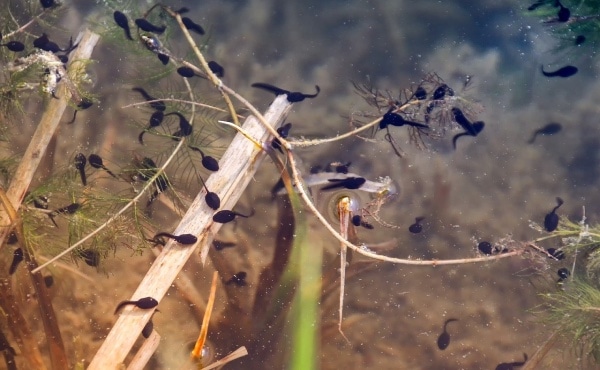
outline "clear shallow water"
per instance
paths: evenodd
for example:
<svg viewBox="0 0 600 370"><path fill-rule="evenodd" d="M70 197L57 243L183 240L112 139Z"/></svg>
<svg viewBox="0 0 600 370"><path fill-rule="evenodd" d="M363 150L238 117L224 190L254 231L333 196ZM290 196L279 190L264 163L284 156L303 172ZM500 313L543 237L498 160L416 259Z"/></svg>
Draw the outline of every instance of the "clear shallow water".
<svg viewBox="0 0 600 370"><path fill-rule="evenodd" d="M402 192L383 209L381 216L388 222L406 227L398 230L377 226L374 231L361 230L359 237L366 242L382 242L396 237L399 246L389 253L395 256L433 259L476 257L476 240L495 241L511 233L516 240L531 240L540 234L528 227L529 219L540 223L558 195L566 200L560 214L579 219L582 205L592 223L598 218L596 185L598 135L594 102L598 92L593 80L596 64L580 54L559 59L550 53L552 42L536 19L522 17L525 6L506 2L418 2L351 1L345 2L207 1L189 14L210 30L212 39L208 54L226 68L228 84L264 108L272 96L249 87L252 82L267 82L293 90L312 91L316 83L323 89L319 98L298 104L288 119L295 124L291 136L326 137L348 129L344 116L355 110L370 109L352 90L351 80L363 83L368 78L379 87L394 91L416 84L426 73L435 72L452 86L460 86L466 74L475 76L468 94L485 108L478 118L487 123L481 136L461 139L456 152L449 148L450 135L424 152L403 143L407 156L398 159L379 133L376 144L354 139L298 151L306 167L331 161L353 161L352 170L368 178L391 176ZM521 360L523 351L531 355L550 333L532 312L541 289L552 287L556 266L540 275L532 275L530 262L517 258L482 264L444 267L410 267L382 264L348 282L345 305L345 332L353 345L347 345L334 329L323 333L321 368L489 369L501 362ZM88 360L112 324L111 304L130 294L149 266L148 256L139 260L122 251L115 262L107 266L108 279L99 273L94 289L87 284L75 293L68 286L59 288L67 306L81 306L81 302L96 301L95 308L85 304L81 309L92 322ZM245 247L245 255L228 254L236 267L267 263L277 227L273 221L274 207L268 192L278 173L266 162L240 205L257 209L257 215L223 231ZM197 334L196 319L175 295L161 304L161 310L179 313L158 315L154 322L164 339L152 368L177 368L177 349ZM131 113L117 108L133 98L124 95L119 81L96 85L103 97L102 112L95 125L112 127L131 119ZM581 63L579 75L560 81L544 79L538 72L540 63ZM109 134L97 127L109 153L127 152L136 140L137 131L111 142ZM525 144L533 130L551 121L558 121L565 127L559 135L539 138L533 146ZM316 222L312 222L313 239L333 254L338 245ZM337 323L337 294L322 304L324 326ZM448 348L440 352L435 343L448 317L460 320L447 326L452 340ZM426 215L423 234L413 235L405 230L420 215ZM230 368L263 367L261 359L254 358L232 364ZM553 351L550 356L554 364L572 364L568 353ZM119 59L118 50L106 46L98 57L109 62ZM68 333L91 330L86 320L76 317ZM94 147L98 136L83 132L82 146ZM191 266L187 272L201 280L210 274ZM110 73L100 63L96 71L101 77ZM134 75L127 67L122 69L125 76Z"/></svg>

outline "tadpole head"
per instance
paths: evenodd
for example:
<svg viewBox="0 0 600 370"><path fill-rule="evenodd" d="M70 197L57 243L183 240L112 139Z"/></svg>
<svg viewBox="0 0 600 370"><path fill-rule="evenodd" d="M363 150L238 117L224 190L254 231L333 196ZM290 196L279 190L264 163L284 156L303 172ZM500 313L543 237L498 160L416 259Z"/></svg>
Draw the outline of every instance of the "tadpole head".
<svg viewBox="0 0 600 370"><path fill-rule="evenodd" d="M91 166L97 169L100 169L104 167L102 158L99 156L95 154L91 154L88 156L88 160Z"/></svg>

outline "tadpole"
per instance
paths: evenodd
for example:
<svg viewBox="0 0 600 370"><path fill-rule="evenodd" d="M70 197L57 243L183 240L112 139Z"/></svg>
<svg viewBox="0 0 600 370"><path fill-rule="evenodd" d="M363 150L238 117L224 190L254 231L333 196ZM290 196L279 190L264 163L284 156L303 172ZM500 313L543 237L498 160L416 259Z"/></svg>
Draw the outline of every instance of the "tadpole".
<svg viewBox="0 0 600 370"><path fill-rule="evenodd" d="M87 162L86 157L82 153L78 153L75 157L74 162L75 167L79 172L81 179L83 185L86 186L87 184L85 169L86 164Z"/></svg>
<svg viewBox="0 0 600 370"><path fill-rule="evenodd" d="M158 34L162 34L166 30L166 26L165 25L161 26L157 26L142 18L137 18L134 22L138 28L142 29L144 31L153 33Z"/></svg>
<svg viewBox="0 0 600 370"><path fill-rule="evenodd" d="M545 215L544 222L544 227L546 231L550 232L554 231L557 227L559 222L559 217L556 213L556 210L564 203L562 199L558 196L556 199L557 204L549 213Z"/></svg>
<svg viewBox="0 0 600 370"><path fill-rule="evenodd" d="M550 123L534 131L533 135L532 136L527 143L530 144L534 143L535 140L538 135L553 135L561 131L562 129L562 125L558 123Z"/></svg>
<svg viewBox="0 0 600 370"><path fill-rule="evenodd" d="M447 327L448 323L455 321L458 321L458 319L451 318L447 320L446 320L443 327L443 331L439 336L437 340L437 345L440 350L444 350L449 346L450 342L450 336L448 332L447 331Z"/></svg>
<svg viewBox="0 0 600 370"><path fill-rule="evenodd" d="M225 282L225 285L234 284L241 287L242 286L246 286L247 284L245 280L247 276L247 272L241 271L232 276L232 277Z"/></svg>
<svg viewBox="0 0 600 370"><path fill-rule="evenodd" d="M478 250L482 253L486 255L491 255L493 252L492 244L486 241L483 241L478 244Z"/></svg>
<svg viewBox="0 0 600 370"><path fill-rule="evenodd" d="M485 124L483 121L479 121L472 123L466 118L461 110L457 107L453 107L452 111L455 121L466 131L458 134L453 137L453 146L456 150L456 142L459 137L464 136L471 136L476 137L483 129Z"/></svg>
<svg viewBox="0 0 600 370"><path fill-rule="evenodd" d="M53 0L40 0L40 2L41 6L45 9L49 8L55 5L55 1Z"/></svg>
<svg viewBox="0 0 600 370"><path fill-rule="evenodd" d="M148 104L154 109L160 111L164 111L166 110L166 106L164 102L160 101L154 101L158 99L154 97L153 97L146 92L143 88L139 87L135 87L131 89L141 94L143 98L147 101L151 101L152 102Z"/></svg>
<svg viewBox="0 0 600 370"><path fill-rule="evenodd" d="M365 228L370 230L374 229L374 226L371 224L363 220L363 218L359 215L354 215L351 220L352 224L357 227L361 226Z"/></svg>
<svg viewBox="0 0 600 370"><path fill-rule="evenodd" d="M234 211L230 210L223 210L216 212L213 216L213 221L217 223L224 223L222 224L228 223L234 220L237 216L247 218L251 216L252 215L244 215Z"/></svg>
<svg viewBox="0 0 600 370"><path fill-rule="evenodd" d="M415 218L415 223L409 226L408 231L414 234L417 234L421 232L423 228L420 222L426 218L422 216Z"/></svg>
<svg viewBox="0 0 600 370"><path fill-rule="evenodd" d="M90 154L88 157L89 164L93 167L97 169L102 169L106 171L107 173L113 177L118 179L118 177L105 166L101 157L95 154Z"/></svg>
<svg viewBox="0 0 600 370"><path fill-rule="evenodd" d="M123 13L119 11L115 11L113 14L113 17L116 24L125 31L125 34L128 39L133 41L133 39L131 35L127 16Z"/></svg>
<svg viewBox="0 0 600 370"><path fill-rule="evenodd" d="M495 370L514 370L515 367L519 367L523 365L527 362L528 358L527 354L525 352L524 355L524 361L520 362L501 363L496 366Z"/></svg>
<svg viewBox="0 0 600 370"><path fill-rule="evenodd" d="M13 259L9 269L9 275L13 275L15 273L18 266L23 260L24 258L23 250L21 248L17 248L13 253Z"/></svg>
<svg viewBox="0 0 600 370"><path fill-rule="evenodd" d="M549 77L559 77L566 78L570 77L574 75L578 72L578 68L574 66L568 65L557 70L552 72L545 72L542 64L541 69L541 71L544 76Z"/></svg>
<svg viewBox="0 0 600 370"><path fill-rule="evenodd" d="M187 78L191 78L195 76L195 73L193 69L189 67L185 66L183 66L178 68L177 69L177 73L181 76Z"/></svg>
<svg viewBox="0 0 600 370"><path fill-rule="evenodd" d="M340 188L351 189L349 190L359 189L366 181L366 179L361 177L349 177L342 179L327 179L332 184L324 186L321 190L330 190Z"/></svg>
<svg viewBox="0 0 600 370"><path fill-rule="evenodd" d="M406 125L418 128L424 129L428 129L429 127L428 125L410 121L404 119L403 117L396 113L391 112L395 108L391 107L388 111L382 118L379 124L379 128L382 129L386 128L389 125L400 127Z"/></svg>
<svg viewBox="0 0 600 370"><path fill-rule="evenodd" d="M114 314L117 314L120 310L123 307L127 305L134 305L139 308L144 309L151 309L157 306L159 302L155 299L151 297L145 297L143 298L138 299L140 300L132 301L128 300L120 302L117 306L115 310Z"/></svg>
<svg viewBox="0 0 600 370"><path fill-rule="evenodd" d="M25 48L24 44L20 42L16 41L11 41L5 44L0 44L0 46L4 46L11 51L16 52L20 52L24 50Z"/></svg>
<svg viewBox="0 0 600 370"><path fill-rule="evenodd" d="M195 151L200 153L202 160L201 164L202 162L203 167L210 171L211 171L215 172L219 170L219 166L218 162L214 157L207 155L205 155L203 151L199 148L195 146L190 146L188 147L194 151Z"/></svg>
<svg viewBox="0 0 600 370"><path fill-rule="evenodd" d="M100 254L98 251L91 249L86 249L80 252L80 254L86 264L92 267L96 267L99 266L100 262Z"/></svg>
<svg viewBox="0 0 600 370"><path fill-rule="evenodd" d="M55 222L54 217L59 214L72 214L76 212L81 206L81 204L77 203L73 203L69 205L55 210L47 214L56 227L58 227L57 223Z"/></svg>
<svg viewBox="0 0 600 370"><path fill-rule="evenodd" d="M146 132L152 128L160 126L164 118L164 114L163 111L157 110L151 116L149 122L149 126L140 133L138 137L138 141L143 145L143 136Z"/></svg>
<svg viewBox="0 0 600 370"><path fill-rule="evenodd" d="M299 92L292 92L282 89L270 84L264 83L254 83L250 86L268 91L278 96L281 95L287 95L287 100L291 103L300 102L307 98L315 98L320 92L320 87L317 85L315 85L316 90L316 94L306 94Z"/></svg>
<svg viewBox="0 0 600 370"><path fill-rule="evenodd" d="M195 244L197 241L197 237L191 234L187 234L175 235L165 232L161 232L156 234L153 238L153 240L156 240L161 237L166 237L174 240L178 243L184 245L188 245Z"/></svg>
<svg viewBox="0 0 600 370"><path fill-rule="evenodd" d="M276 129L277 133L284 139L287 138L292 127L292 123L289 123L289 122ZM283 153L280 140L278 138L274 138L271 143L271 145L274 149L279 150L283 155Z"/></svg>
<svg viewBox="0 0 600 370"><path fill-rule="evenodd" d="M220 240L213 239L213 241L212 243L214 247L217 251L220 251L226 248L231 248L236 246L236 243L232 242L218 241Z"/></svg>
<svg viewBox="0 0 600 370"><path fill-rule="evenodd" d="M172 112L164 115L165 117L171 115L177 115L179 118L179 125L180 129L174 133L173 132L174 140L180 140L177 138L184 137L191 135L192 131L192 127L188 120L180 113L178 112Z"/></svg>
<svg viewBox="0 0 600 370"><path fill-rule="evenodd" d="M182 17L182 22L186 28L197 33L201 35L204 35L205 33L204 29L199 25L192 21L190 18L186 17Z"/></svg>
<svg viewBox="0 0 600 370"><path fill-rule="evenodd" d="M208 64L209 68L216 76L220 78L224 77L225 71L223 67L218 63L215 61L209 61Z"/></svg>

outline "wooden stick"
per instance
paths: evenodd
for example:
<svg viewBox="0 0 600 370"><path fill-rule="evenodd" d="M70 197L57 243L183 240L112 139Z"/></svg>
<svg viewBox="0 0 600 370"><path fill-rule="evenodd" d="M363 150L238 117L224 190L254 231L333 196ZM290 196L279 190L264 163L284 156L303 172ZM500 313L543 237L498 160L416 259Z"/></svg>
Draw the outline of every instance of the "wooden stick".
<svg viewBox="0 0 600 370"><path fill-rule="evenodd" d="M45 154L47 147L59 124L70 98L64 83L61 83L59 91L59 99L50 99L43 114L39 124L33 136L25 153L21 159L18 167L7 191L8 197L13 207L18 211L27 190L39 165ZM69 69L83 65L77 62L81 60L89 59L96 44L100 36L88 30L84 30L78 37L79 45L70 58ZM0 245L3 245L5 239L10 231L10 227L0 228ZM3 210L0 214L1 224L6 226L9 222L6 214Z"/></svg>
<svg viewBox="0 0 600 370"><path fill-rule="evenodd" d="M141 347L136 354L130 364L127 368L127 370L143 370L153 354L154 354L160 342L160 335L154 330L151 334L147 340L145 340Z"/></svg>
<svg viewBox="0 0 600 370"><path fill-rule="evenodd" d="M231 209L235 205L265 156L265 152L238 133L221 159L219 171L212 174L207 181L207 187L218 194L221 200L223 209ZM130 315L132 308L127 307L122 313L88 367L88 370L116 369L124 360L144 326L152 314L152 310L145 311L137 310L135 315ZM192 253L194 253L195 248L180 245L170 240L152 266L130 299L134 300L150 296L160 301L163 297ZM198 243L201 247L201 257L204 264L213 237L222 225L212 221L213 210L207 206L204 199L206 192L204 188L198 195L182 219L174 234L190 233L198 236ZM268 122L275 127L281 124L292 107L284 94L276 98L265 115ZM243 129L263 144L269 137L269 133L254 116L249 116L243 125Z"/></svg>

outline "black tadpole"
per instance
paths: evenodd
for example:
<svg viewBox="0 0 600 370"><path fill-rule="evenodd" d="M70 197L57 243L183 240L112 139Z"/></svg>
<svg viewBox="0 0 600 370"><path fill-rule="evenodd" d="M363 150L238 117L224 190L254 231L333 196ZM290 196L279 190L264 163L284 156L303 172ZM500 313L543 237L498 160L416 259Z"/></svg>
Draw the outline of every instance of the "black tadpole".
<svg viewBox="0 0 600 370"><path fill-rule="evenodd" d="M86 249L82 251L81 250L80 254L86 264L92 267L96 267L99 266L100 262L100 254L98 251L91 249Z"/></svg>
<svg viewBox="0 0 600 370"><path fill-rule="evenodd" d="M114 314L117 314L120 310L120 309L126 305L134 305L139 308L144 309L151 309L157 306L159 302L155 299L151 297L145 297L136 301L132 301L128 300L120 302L117 306L115 310Z"/></svg>
<svg viewBox="0 0 600 370"><path fill-rule="evenodd" d="M148 94L143 88L139 87L135 87L131 89L141 94L143 98L147 101L152 101L149 104L152 108L158 111L164 111L166 110L166 106L164 102L160 101L154 101L158 99Z"/></svg>
<svg viewBox="0 0 600 370"><path fill-rule="evenodd" d="M223 67L218 63L215 61L209 61L208 64L209 68L216 76L220 78L224 77L225 71Z"/></svg>
<svg viewBox="0 0 600 370"><path fill-rule="evenodd" d="M73 117L68 123L68 124L72 124L75 120L76 118L77 112L81 110L85 110L89 108L93 105L93 101L85 97L81 99L81 101L76 105L77 109L74 112Z"/></svg>
<svg viewBox="0 0 600 370"><path fill-rule="evenodd" d="M247 218L251 216L252 215L244 215L231 210L223 210L216 212L213 216L213 221L217 223L224 223L222 224L228 223L234 220L237 216Z"/></svg>
<svg viewBox="0 0 600 370"><path fill-rule="evenodd" d="M203 151L199 148L191 145L188 147L194 151L195 151L199 152L202 158L202 162L203 167L210 171L217 172L219 169L218 161L213 157L208 155L205 155Z"/></svg>
<svg viewBox="0 0 600 370"><path fill-rule="evenodd" d="M208 189L207 188L207 193L205 196L205 200L207 204L210 208L214 210L218 210L220 207L220 199L219 197L216 193L208 191Z"/></svg>
<svg viewBox="0 0 600 370"><path fill-rule="evenodd" d="M195 73L193 69L189 67L185 66L183 66L178 68L177 69L177 73L181 76L187 78L191 78L195 76Z"/></svg>
<svg viewBox="0 0 600 370"><path fill-rule="evenodd" d="M559 77L566 78L570 77L574 75L578 72L578 68L574 66L568 65L557 70L552 72L545 72L542 64L541 69L541 71L544 76L549 77Z"/></svg>
<svg viewBox="0 0 600 370"><path fill-rule="evenodd" d="M59 214L72 214L76 212L81 206L81 204L77 203L73 203L67 206L63 207L62 207L51 212L47 214L56 227L58 227L57 223L55 222L54 217Z"/></svg>
<svg viewBox="0 0 600 370"><path fill-rule="evenodd" d="M17 248L13 253L13 259L9 269L9 275L11 275L15 273L18 266L23 260L24 258L23 250L21 248Z"/></svg>
<svg viewBox="0 0 600 370"><path fill-rule="evenodd" d="M187 234L175 235L165 232L161 232L156 234L153 238L153 240L158 240L158 238L165 237L175 240L176 242L180 244L187 245L195 244L197 241L197 237L191 234Z"/></svg>
<svg viewBox="0 0 600 370"><path fill-rule="evenodd" d="M118 179L118 177L105 166L101 157L95 154L90 154L88 157L89 164L93 167L97 169L102 169L106 171L107 173L113 177Z"/></svg>
<svg viewBox="0 0 600 370"><path fill-rule="evenodd" d="M472 123L465 117L463 113L459 108L453 107L452 111L455 121L466 131L458 134L453 137L453 148L456 149L456 142L459 137L464 136L471 136L476 137L483 129L485 124L483 121L479 121Z"/></svg>
<svg viewBox="0 0 600 370"><path fill-rule="evenodd" d="M20 52L24 50L25 48L24 44L20 42L16 41L11 41L5 44L0 44L0 46L4 46L11 51L16 52Z"/></svg>
<svg viewBox="0 0 600 370"><path fill-rule="evenodd" d="M151 116L149 122L149 126L140 133L138 137L138 141L139 141L141 145L144 145L143 140L143 136L146 132L152 128L160 126L164 118L164 114L163 111L157 110Z"/></svg>
<svg viewBox="0 0 600 370"><path fill-rule="evenodd" d="M186 28L197 33L201 35L204 35L205 33L204 29L199 25L192 21L190 18L186 17L182 17L182 22Z"/></svg>
<svg viewBox="0 0 600 370"><path fill-rule="evenodd" d="M559 279L558 281L559 283L562 282L567 279L570 275L570 271L566 268L562 267L564 268L560 268L557 272L558 277L559 275Z"/></svg>
<svg viewBox="0 0 600 370"><path fill-rule="evenodd" d="M321 190L330 190L340 188L351 189L349 190L359 189L366 181L366 179L361 177L348 177L344 179L327 179L331 184L323 187Z"/></svg>
<svg viewBox="0 0 600 370"><path fill-rule="evenodd" d="M549 213L545 215L544 222L544 227L546 231L551 232L555 230L558 226L559 221L559 217L556 213L556 210L564 203L562 199L558 196L556 199L557 204Z"/></svg>
<svg viewBox="0 0 600 370"><path fill-rule="evenodd" d="M317 85L315 85L316 90L316 94L306 94L299 92L292 92L282 89L270 84L264 83L254 83L250 86L274 93L276 96L283 95L287 95L288 102L293 103L300 102L307 98L315 98L320 92L320 87Z"/></svg>
<svg viewBox="0 0 600 370"><path fill-rule="evenodd" d="M524 353L524 360L520 362L501 363L496 366L495 370L514 370L515 367L519 367L525 364L528 359L528 357L526 353Z"/></svg>
<svg viewBox="0 0 600 370"><path fill-rule="evenodd" d="M379 123L379 128L384 129L390 125L400 127L406 125L418 128L426 129L430 127L425 124L423 124L411 121L405 120L403 117L396 113L392 113L393 107L384 115Z"/></svg>
<svg viewBox="0 0 600 370"><path fill-rule="evenodd" d="M414 234L417 234L421 232L423 228L421 222L426 217L421 217L416 217L415 219L415 223L409 226L408 231Z"/></svg>
<svg viewBox="0 0 600 370"><path fill-rule="evenodd" d="M289 123L289 122L276 129L277 133L283 138L287 138L292 127L292 123ZM271 143L271 145L274 149L279 150L283 155L283 153L280 140L278 138L274 138Z"/></svg>
<svg viewBox="0 0 600 370"><path fill-rule="evenodd" d="M40 0L40 2L41 6L45 9L49 8L55 5L55 1L53 0Z"/></svg>
<svg viewBox="0 0 600 370"><path fill-rule="evenodd" d="M550 123L534 131L533 135L527 143L530 144L534 143L535 140L538 135L553 135L561 131L562 129L562 125L558 123Z"/></svg>
<svg viewBox="0 0 600 370"><path fill-rule="evenodd" d="M127 16L123 13L119 11L115 11L113 14L113 17L116 24L125 31L125 34L128 39L133 41L133 39L131 35Z"/></svg>
<svg viewBox="0 0 600 370"><path fill-rule="evenodd" d="M444 350L449 346L450 342L450 336L448 333L446 328L448 323L455 321L458 321L458 319L451 318L447 320L446 320L443 327L443 331L439 336L437 340L437 345L440 350Z"/></svg>
<svg viewBox="0 0 600 370"><path fill-rule="evenodd" d="M86 164L87 162L86 157L82 153L78 153L75 157L74 162L75 167L79 172L81 179L83 185L86 186L87 184L85 169Z"/></svg>
<svg viewBox="0 0 600 370"><path fill-rule="evenodd" d="M180 137L184 137L188 136L192 134L192 127L188 120L180 113L178 112L172 112L164 115L165 117L171 115L177 115L179 118L179 125L180 129L174 133L173 132L174 140L179 140Z"/></svg>
<svg viewBox="0 0 600 370"><path fill-rule="evenodd" d="M374 229L374 226L371 224L363 220L363 218L359 215L354 215L351 220L352 224L357 227L361 226L365 228L370 230Z"/></svg>
<svg viewBox="0 0 600 370"><path fill-rule="evenodd" d="M165 25L161 26L157 26L142 18L139 18L135 20L135 22L136 26L144 31L149 32L151 32L157 34L162 34L166 30L166 26Z"/></svg>
<svg viewBox="0 0 600 370"><path fill-rule="evenodd" d="M214 247L217 251L220 251L226 248L231 248L236 246L236 243L232 242L219 241L219 240L214 239L212 243Z"/></svg>
<svg viewBox="0 0 600 370"><path fill-rule="evenodd" d="M247 276L247 272L241 271L232 276L232 277L225 282L225 285L234 284L238 286L246 286L247 284L245 280Z"/></svg>
<svg viewBox="0 0 600 370"><path fill-rule="evenodd" d="M491 243L486 241L483 241L478 244L478 250L482 253L486 255L491 255L493 252L493 248Z"/></svg>

